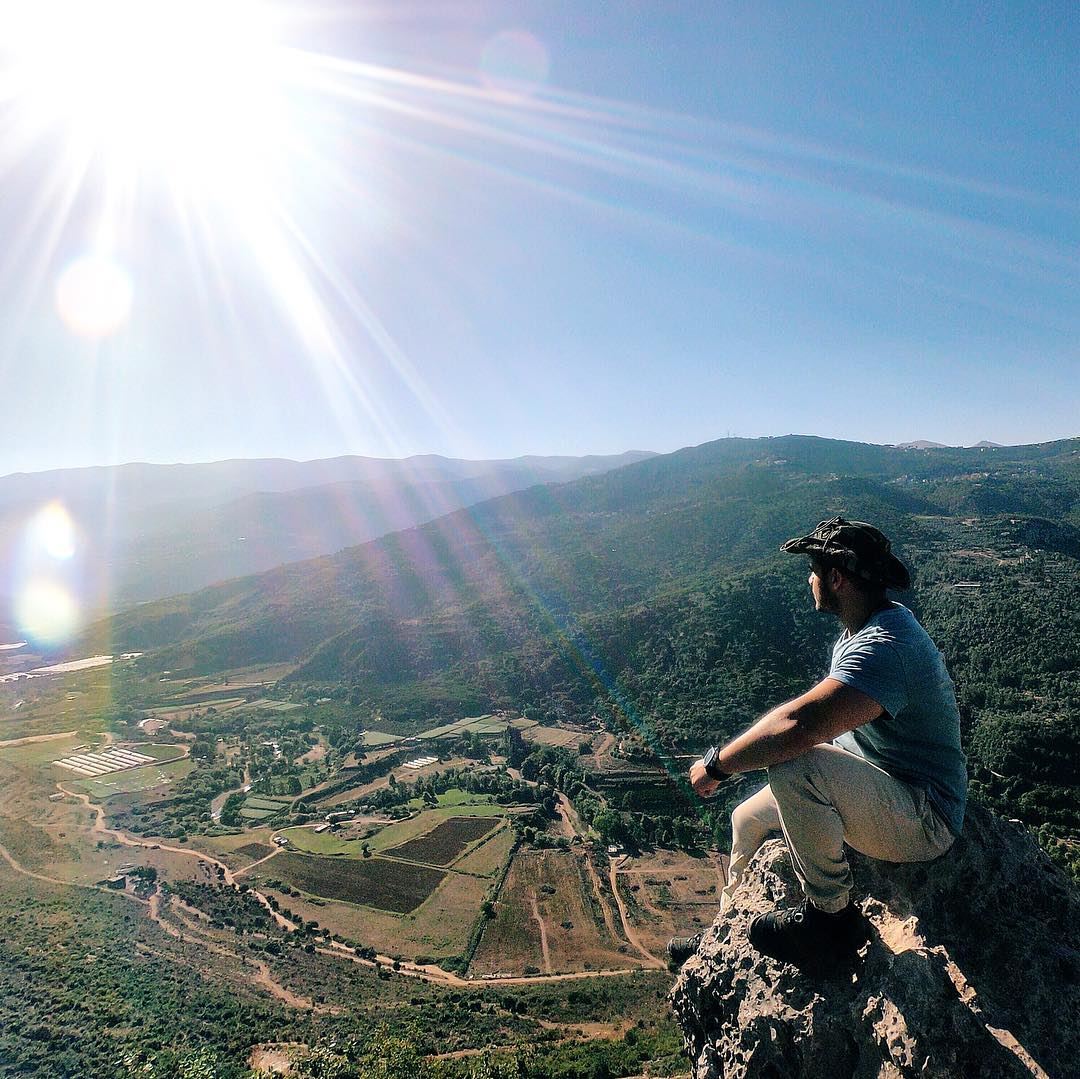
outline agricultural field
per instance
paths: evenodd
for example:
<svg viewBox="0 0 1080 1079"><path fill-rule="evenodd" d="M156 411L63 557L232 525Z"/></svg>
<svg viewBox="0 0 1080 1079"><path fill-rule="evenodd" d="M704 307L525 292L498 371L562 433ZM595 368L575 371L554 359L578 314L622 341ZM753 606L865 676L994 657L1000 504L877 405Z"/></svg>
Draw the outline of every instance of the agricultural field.
<svg viewBox="0 0 1080 1079"><path fill-rule="evenodd" d="M92 739L78 732L71 732L62 734L40 736L16 737L0 742L0 760L22 768L50 766L54 760L69 754L84 746L91 749L98 748L104 744L98 739Z"/></svg>
<svg viewBox="0 0 1080 1079"><path fill-rule="evenodd" d="M266 820L277 815L291 807L291 800L285 800L256 795L248 795L239 811L239 815L243 820L258 821Z"/></svg>
<svg viewBox="0 0 1080 1079"><path fill-rule="evenodd" d="M429 832L406 842L402 845L384 850L387 855L406 860L448 867L473 843L489 834L494 826L494 821L484 817L458 817L454 816L441 822Z"/></svg>
<svg viewBox="0 0 1080 1079"><path fill-rule="evenodd" d="M577 750L576 749L580 742L590 737L590 732L580 729L535 725L522 731L523 738L529 743Z"/></svg>
<svg viewBox="0 0 1080 1079"><path fill-rule="evenodd" d="M483 877L494 878L499 873L509 856L514 839L513 829L503 827L497 829L472 848L454 864L454 869L459 873L467 873Z"/></svg>
<svg viewBox="0 0 1080 1079"><path fill-rule="evenodd" d="M286 852L269 862L275 877L309 894L402 914L409 913L422 904L445 878L445 872L433 868L378 858L341 860Z"/></svg>
<svg viewBox="0 0 1080 1079"><path fill-rule="evenodd" d="M450 817L479 817L496 818L506 816L507 808L487 801L487 803L463 805L427 810L412 818L388 825L372 838L371 845L372 849L379 852L386 852L430 831L438 824Z"/></svg>
<svg viewBox="0 0 1080 1079"><path fill-rule="evenodd" d="M300 825L281 830L278 834L287 839L297 851L329 857L337 857L358 858L362 856L362 835L332 831L316 832L312 826Z"/></svg>
<svg viewBox="0 0 1080 1079"><path fill-rule="evenodd" d="M491 795L471 793L461 788L452 788L437 795L438 806L441 808L492 804ZM405 804L412 810L424 809L426 803L422 797L416 797Z"/></svg>
<svg viewBox="0 0 1080 1079"><path fill-rule="evenodd" d="M244 710L258 710L279 713L286 713L302 709L304 705L296 702L275 700L267 698L259 698L248 702L244 706Z"/></svg>
<svg viewBox="0 0 1080 1079"><path fill-rule="evenodd" d="M454 737L468 733L473 733L481 735L495 735L502 734L507 729L508 721L488 715L477 717L467 718L424 731L416 736L419 740L428 741Z"/></svg>
<svg viewBox="0 0 1080 1079"><path fill-rule="evenodd" d="M478 818L483 824L466 826L466 831L476 831L476 838L488 834L506 813L506 808L487 800L473 804L453 803L449 806L426 810L409 819L381 825L378 821L362 822L345 822L335 831L315 832L313 827L301 825L284 829L278 833L289 840L297 850L320 855L354 858L362 857L362 844L367 841L373 851L389 853L391 848L399 848L435 830L449 819ZM395 852L394 856L409 857Z"/></svg>
<svg viewBox="0 0 1080 1079"><path fill-rule="evenodd" d="M317 904L306 899L274 892L283 905L305 920L315 920L332 932L377 949L384 953L410 959L419 957L440 960L463 955L487 892L509 856L513 842L513 832L502 827L462 857L423 903L409 914L395 914L343 902L319 900ZM282 854L258 867L250 881L275 879Z"/></svg>
<svg viewBox="0 0 1080 1079"><path fill-rule="evenodd" d="M719 910L719 895L724 883L726 856L723 861L717 856L694 857L683 852L662 850L633 859L622 859L616 868L616 880L630 920L646 948L656 954L662 954L666 941L675 935L692 934L711 924Z"/></svg>
<svg viewBox="0 0 1080 1079"><path fill-rule="evenodd" d="M480 907L493 881L457 872L448 872L427 899L410 913L398 914L344 902L321 899L316 901L283 893L259 883L260 890L274 894L284 907L306 920L314 920L332 932L387 954L409 959L445 959L459 957L465 952L473 927L480 914ZM257 877L241 878L249 881L275 879L282 854L256 869ZM508 832L503 831L479 850L500 843L504 859L509 850ZM467 855L466 862L475 856Z"/></svg>
<svg viewBox="0 0 1080 1079"><path fill-rule="evenodd" d="M375 748L392 744L403 740L403 736L391 734L375 730L363 730L361 737L364 746Z"/></svg>
<svg viewBox="0 0 1080 1079"><path fill-rule="evenodd" d="M496 974L517 975L634 967L639 961L623 939L612 932L619 922L593 885L582 853L545 850L518 852L495 906L495 918L488 923L469 971L479 976Z"/></svg>
<svg viewBox="0 0 1080 1079"><path fill-rule="evenodd" d="M185 758L158 765L148 765L116 772L95 778L76 778L67 774L59 775L59 780L66 789L87 794L93 801L102 801L119 795L134 794L170 785L190 773L196 767L190 759Z"/></svg>
<svg viewBox="0 0 1080 1079"><path fill-rule="evenodd" d="M205 851L224 862L234 871L241 871L253 863L278 850L271 842L272 830L265 828L248 829L243 833L208 836L201 835L191 837L190 843L193 849Z"/></svg>

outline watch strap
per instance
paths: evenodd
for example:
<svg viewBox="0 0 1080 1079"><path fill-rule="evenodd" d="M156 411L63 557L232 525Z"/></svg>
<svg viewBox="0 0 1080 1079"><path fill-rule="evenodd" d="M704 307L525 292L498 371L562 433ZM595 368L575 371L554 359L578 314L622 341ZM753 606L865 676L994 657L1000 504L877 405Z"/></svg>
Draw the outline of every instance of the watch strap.
<svg viewBox="0 0 1080 1079"><path fill-rule="evenodd" d="M713 746L706 753L703 758L703 761L706 773L709 777L717 781L722 781L730 778L730 773L726 772L718 766L717 762L719 754L719 747Z"/></svg>

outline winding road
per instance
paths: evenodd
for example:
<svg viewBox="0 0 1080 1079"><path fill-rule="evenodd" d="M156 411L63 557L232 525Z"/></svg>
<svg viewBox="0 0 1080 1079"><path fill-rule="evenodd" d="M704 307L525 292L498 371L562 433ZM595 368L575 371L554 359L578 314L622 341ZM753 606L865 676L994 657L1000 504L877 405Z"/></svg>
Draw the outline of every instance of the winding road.
<svg viewBox="0 0 1080 1079"><path fill-rule="evenodd" d="M492 985L518 985L612 977L624 977L636 973L636 968L628 968L543 974L530 976L480 979L464 978L434 965L420 965L381 954L369 959L354 954L347 946L333 942L328 946L316 946L316 953L372 968L389 970L401 975L456 988L474 988ZM90 799L88 795L72 791L57 783L58 789L87 808L93 816L91 833L130 848L160 849L218 867L225 883L237 888L236 877L252 867L234 873L224 861L203 851L134 837L107 825L104 808ZM183 933L163 917L160 891L145 900L127 891L120 892L97 884L87 884L55 878L26 868L1 844L0 857L15 871L27 877L55 885L82 888L124 897L145 907L150 918L161 928L175 938L184 939ZM274 981L265 963L239 956L208 940L199 940L207 949L258 967L260 963L266 970L259 970L253 980L277 998L295 1007L310 1009L316 1005ZM265 906L281 928L295 932L298 926L272 907L267 897L249 885L247 893ZM650 965L663 966L653 957ZM550 971L550 958L544 956Z"/></svg>

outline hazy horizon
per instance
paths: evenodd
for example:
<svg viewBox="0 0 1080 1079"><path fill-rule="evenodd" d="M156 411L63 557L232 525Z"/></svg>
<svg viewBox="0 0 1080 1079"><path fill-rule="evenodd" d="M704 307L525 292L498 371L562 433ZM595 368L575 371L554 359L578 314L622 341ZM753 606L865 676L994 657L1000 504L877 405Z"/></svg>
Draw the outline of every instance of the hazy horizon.
<svg viewBox="0 0 1080 1079"><path fill-rule="evenodd" d="M854 441L1022 444L1072 436L1079 411L1080 103L1075 91L1080 22L1076 8L911 5L894 19L849 2L819 7L685 5L679 9L477 0L461 6L334 7L316 12L294 0L206 3L45 0L39 5L0 5L5 248L0 260L0 390L11 404L0 473L129 461L437 455L486 461L530 454L612 454L637 445L663 452L729 435L754 438L797 429Z"/></svg>
<svg viewBox="0 0 1080 1079"><path fill-rule="evenodd" d="M841 442L852 442L888 448L907 448L922 442L934 444L927 448L968 449L980 448L982 443L1001 448L1013 448L1026 445L1036 445L1079 438L1076 434L1036 439L1031 442L1002 442L992 439L981 439L971 443L938 443L934 440L913 437L896 443L825 435L804 431L792 431L781 434L769 434L749 436L726 434L707 439L701 443L677 445L662 449L637 446L617 450L582 453L536 450L505 457L457 457L432 451L421 451L400 456L376 455L345 452L324 457L290 457L279 454L221 458L200 458L157 460L148 458L90 462L83 464L63 464L37 469L18 469L0 474L0 480L16 475L27 475L86 469L117 468L142 465L161 467L218 464L234 462L277 461L299 464L354 457L371 460L400 461L428 458L465 461L478 463L557 458L575 459L589 457L609 458L641 453L659 456L730 438L738 438L753 441L796 437L817 438Z"/></svg>

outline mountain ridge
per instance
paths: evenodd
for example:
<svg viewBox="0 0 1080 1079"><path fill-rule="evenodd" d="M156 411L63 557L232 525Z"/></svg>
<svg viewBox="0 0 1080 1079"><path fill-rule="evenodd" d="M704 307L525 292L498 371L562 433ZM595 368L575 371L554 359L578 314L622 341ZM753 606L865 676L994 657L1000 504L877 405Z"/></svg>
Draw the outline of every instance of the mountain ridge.
<svg viewBox="0 0 1080 1079"><path fill-rule="evenodd" d="M38 512L47 504L61 507L77 537L77 562L86 578L94 582L90 601L114 611L136 603L188 591L292 561L322 555L440 516L462 506L537 484L559 482L648 458L646 450L606 457L526 457L504 461L464 461L430 455L398 460L348 457L302 462L279 459L236 460L192 465L141 464L14 474L0 479L0 564L14 568L28 556L24 540Z"/></svg>

